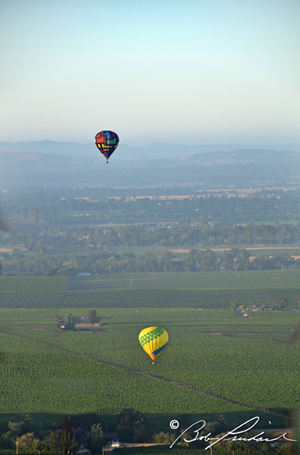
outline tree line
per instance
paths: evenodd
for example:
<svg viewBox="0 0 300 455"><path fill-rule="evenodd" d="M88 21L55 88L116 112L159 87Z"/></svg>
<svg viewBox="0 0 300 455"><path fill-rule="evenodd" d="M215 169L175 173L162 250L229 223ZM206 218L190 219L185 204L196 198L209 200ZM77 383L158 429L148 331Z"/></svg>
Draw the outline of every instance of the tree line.
<svg viewBox="0 0 300 455"><path fill-rule="evenodd" d="M37 452L41 454L64 454L74 455L79 449L88 448L92 455L99 455L103 450L104 445L111 441L111 434L115 434L121 443L153 443L169 445L174 444L180 446L191 447L189 442L193 441L192 448L203 451L209 444L204 436L210 434L215 438L219 438L233 428L222 415L215 415L211 421L205 421L205 426L195 439L194 429L188 430L189 426L194 423L187 414L180 415L179 419L181 426L175 431L165 427L158 433L154 430L146 416L133 408L125 408L117 415L111 423L107 423L96 414L68 415L61 420L59 426L53 422L50 429L43 428L41 424L33 421L29 415L21 416L19 421L13 422L3 419L0 423L0 449L6 451L8 450L31 454ZM257 441L251 441L254 436L244 432L244 440L238 441L230 441L219 443L218 450L241 450L246 452L257 449ZM271 448L272 453L290 454L296 448L287 442L284 446L277 444ZM260 449L264 452L270 450L269 444L260 443Z"/></svg>
<svg viewBox="0 0 300 455"><path fill-rule="evenodd" d="M164 188L151 197L140 197L134 193L145 194L145 189L116 191L112 189L98 191L92 189L62 190L49 189L47 193L39 191L20 193L4 193L1 199L1 207L6 214L14 230L23 234L30 230L51 234L53 229L89 225L96 225L112 223L124 224L143 223L175 222L184 223L188 222L205 225L212 222L224 225L244 223L248 224L275 221L298 220L300 211L300 190L283 192L275 189L271 191L262 190L241 198L236 191L230 195L225 192L198 191L194 189L188 189L188 195L181 194L183 199L177 199L167 194L173 192ZM122 194L118 198L115 194Z"/></svg>
<svg viewBox="0 0 300 455"><path fill-rule="evenodd" d="M274 226L265 224L259 225L229 225L225 226L211 225L203 227L187 223L181 223L153 228L142 225L133 225L110 227L89 226L73 228L67 228L62 231L58 230L52 233L38 232L31 230L26 233L1 233L0 238L1 245L12 248L18 247L24 250L40 253L51 252L51 249L86 248L112 248L122 246L128 247L145 246L176 247L190 247L196 245L222 245L288 244L296 242L300 239L300 224L279 224Z"/></svg>
<svg viewBox="0 0 300 455"><path fill-rule="evenodd" d="M89 273L93 274L118 272L194 272L248 270L281 270L289 268L300 269L300 260L292 257L288 254L272 256L258 256L251 260L249 251L242 248L232 248L223 252L219 256L211 249L199 250L193 249L177 258L169 249L160 250L156 253L148 253L136 255L132 253L119 254L115 252L102 251L79 255L62 253L49 255L38 254L31 256L17 250L10 255L3 253L0 257L2 264L2 275L10 274L55 275L66 275L80 273Z"/></svg>

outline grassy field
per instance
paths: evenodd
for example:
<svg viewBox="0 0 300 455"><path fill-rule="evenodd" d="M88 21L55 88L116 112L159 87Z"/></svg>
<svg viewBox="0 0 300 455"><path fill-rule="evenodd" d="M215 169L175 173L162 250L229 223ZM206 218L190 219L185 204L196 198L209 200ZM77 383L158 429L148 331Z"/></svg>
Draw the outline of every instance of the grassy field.
<svg viewBox="0 0 300 455"><path fill-rule="evenodd" d="M261 272L241 272L237 274L228 272L170 273L154 273L150 274L142 273L133 274L123 273L116 273L85 277L72 276L68 277L36 277L20 276L12 277L0 276L0 308L78 308L82 307L91 308L189 308L230 308L231 301L237 301L242 305L248 306L252 304L272 306L282 297L287 298L290 307L299 308L300 286L300 271L263 271Z"/></svg>
<svg viewBox="0 0 300 455"><path fill-rule="evenodd" d="M132 407L146 414L156 431L169 431L169 421L187 415L192 424L199 416L211 421L221 413L230 423L237 424L259 414L263 425L267 425L271 417L273 425L284 426L284 409L300 407L298 349L294 336L299 317L295 311L249 312L249 318L244 319L229 309L232 299L247 305L252 303L267 304L276 303L281 296L287 297L289 303L298 307L300 294L299 271L267 271L230 273L226 272L133 274L119 273L85 277L30 277L26 276L0 277L0 343L1 417L16 421L20 413L28 413L46 427L52 422L58 423L64 414L93 413L101 415L106 422L111 422L124 407ZM154 365L138 344L138 334L143 328L152 325L162 326L169 332L170 343ZM77 317L87 316L89 308L96 308L101 320L101 327L85 327L69 332L57 332L57 314L65 318L70 312Z"/></svg>
<svg viewBox="0 0 300 455"><path fill-rule="evenodd" d="M97 328L65 332L56 332L56 311L48 309L0 309L0 341L1 409L2 417L14 418L21 413L27 413L47 424L51 421L58 422L63 414L94 412L104 417L108 423L125 407L132 407L146 414L157 431L169 431L169 422L186 414L192 419L203 418L210 420L219 413L234 424L260 414L264 426L271 418L274 425L284 426L283 408L300 407L300 397L298 384L299 366L295 360L298 354L298 346L288 343L295 330L297 322L292 312L253 313L251 319L242 319L230 310L198 310L190 308L152 310L148 308L138 309L129 308L125 309L103 309L97 313L101 316L101 326ZM168 331L170 339L169 344L154 366L138 344L138 332L149 325L160 325ZM72 312L76 316L86 316L88 311L85 307ZM60 315L66 317L70 310L60 309ZM267 410L278 414L269 414Z"/></svg>
<svg viewBox="0 0 300 455"><path fill-rule="evenodd" d="M155 309L164 308L185 308L226 309L230 308L232 301L237 301L239 304L247 307L252 304L270 307L278 303L281 297L287 298L289 305L295 308L299 306L299 302L300 289L290 289L280 288L278 289L232 289L198 290L144 289L117 289L81 292L71 292L14 293L12 292L0 293L0 308L92 308L151 308Z"/></svg>
<svg viewBox="0 0 300 455"><path fill-rule="evenodd" d="M14 293L33 292L58 292L80 290L117 289L157 289L194 290L239 289L300 289L300 271L296 270L284 270L280 271L274 270L270 271L242 271L237 273L233 272L185 272L163 273L110 273L84 277L72 276L0 276L0 293L12 292Z"/></svg>
<svg viewBox="0 0 300 455"><path fill-rule="evenodd" d="M247 272L243 271L236 274L233 272L185 272L163 273L114 273L88 277L69 277L67 283L69 290L81 285L83 290L118 288L126 289L132 285L134 289L168 289L185 290L232 289L280 289L278 288L296 289L300 287L300 270L291 271L285 270L281 271L273 270L271 271L251 271Z"/></svg>

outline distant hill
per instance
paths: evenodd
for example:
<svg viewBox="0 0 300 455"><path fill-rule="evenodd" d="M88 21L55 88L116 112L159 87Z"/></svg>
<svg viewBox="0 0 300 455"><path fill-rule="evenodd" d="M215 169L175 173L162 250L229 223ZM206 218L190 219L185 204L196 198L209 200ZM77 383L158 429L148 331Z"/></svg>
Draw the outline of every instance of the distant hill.
<svg viewBox="0 0 300 455"><path fill-rule="evenodd" d="M300 153L287 151L286 152L273 150L265 150L253 149L249 150L237 149L239 150L234 150L196 154L189 156L185 156L177 158L174 160L173 164L180 165L184 164L203 165L207 166L211 165L232 164L245 164L253 163L257 165L268 164L279 164L281 163L285 165L291 162L297 162L300 157Z"/></svg>
<svg viewBox="0 0 300 455"><path fill-rule="evenodd" d="M62 153L55 154L49 153L44 154L40 153L0 151L0 189L15 188L26 186L76 187L93 185L98 186L142 187L147 186L180 185L196 185L203 188L237 186L300 186L300 152L263 150L237 150L196 153L182 156L173 154L171 158L166 157L146 159L140 156L133 160L122 160L119 153L112 156L109 165L96 149L90 154L84 154L70 155Z"/></svg>
<svg viewBox="0 0 300 455"><path fill-rule="evenodd" d="M188 145L161 143L155 143L145 146L131 146L121 142L114 156L115 161L147 159L172 159L179 156L188 156L200 153L224 151L247 150L251 147L241 144L220 144ZM70 142L58 142L44 140L46 141L24 142L18 142L14 143L8 142L0 142L0 151L11 152L20 152L46 154L94 156L99 154L93 142L85 144ZM300 151L300 144L292 145L257 145L250 149L257 150Z"/></svg>

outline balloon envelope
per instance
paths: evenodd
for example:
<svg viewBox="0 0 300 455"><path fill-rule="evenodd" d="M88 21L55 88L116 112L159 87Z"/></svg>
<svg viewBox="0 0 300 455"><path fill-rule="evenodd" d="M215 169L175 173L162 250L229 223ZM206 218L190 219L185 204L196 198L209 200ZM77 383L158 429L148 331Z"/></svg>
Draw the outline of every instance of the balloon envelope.
<svg viewBox="0 0 300 455"><path fill-rule="evenodd" d="M146 353L150 356L152 360L155 360L162 351L166 346L169 338L167 333L164 329L159 327L153 326L154 327L149 327L142 330L139 335L139 341L142 347Z"/></svg>
<svg viewBox="0 0 300 455"><path fill-rule="evenodd" d="M117 147L119 143L119 138L117 134L112 131L106 130L104 130L96 134L95 139L95 143L97 147L106 159L108 163L109 156L110 157Z"/></svg>

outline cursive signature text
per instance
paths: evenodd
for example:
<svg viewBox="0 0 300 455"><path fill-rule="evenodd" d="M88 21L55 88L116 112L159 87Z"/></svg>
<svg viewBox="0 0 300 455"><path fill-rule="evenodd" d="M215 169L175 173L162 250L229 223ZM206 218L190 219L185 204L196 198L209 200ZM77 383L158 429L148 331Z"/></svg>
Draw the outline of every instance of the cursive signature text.
<svg viewBox="0 0 300 455"><path fill-rule="evenodd" d="M192 439L188 439L182 438L185 442L189 443L197 441L203 441L211 443L204 449L208 449L216 444L222 441L234 441L232 442L241 441L248 442L252 441L257 442L272 442L277 441L281 439L292 442L296 442L296 440L290 439L286 436L288 434L286 433L281 434L274 438L261 437L264 435L264 431L253 436L248 438L237 436L249 431L256 426L260 419L258 416L257 416L250 419L233 429L229 431L221 437L211 437L211 433L204 435L199 435L200 431L204 429L206 424L206 420L200 420L196 422L183 431L177 438L170 446L171 449L176 443L185 433L194 428L193 432L197 435Z"/></svg>

